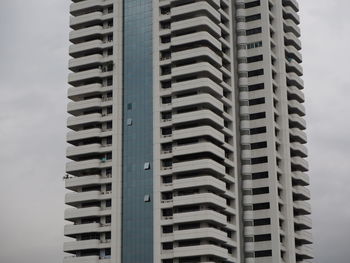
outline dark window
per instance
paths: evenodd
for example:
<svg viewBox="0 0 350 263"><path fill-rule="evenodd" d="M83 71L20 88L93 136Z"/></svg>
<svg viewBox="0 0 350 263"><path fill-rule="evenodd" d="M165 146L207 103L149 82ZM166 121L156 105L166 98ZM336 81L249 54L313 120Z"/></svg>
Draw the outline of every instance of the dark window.
<svg viewBox="0 0 350 263"><path fill-rule="evenodd" d="M253 195L257 195L270 193L269 192L269 187L262 187L258 188L254 188L252 189Z"/></svg>
<svg viewBox="0 0 350 263"><path fill-rule="evenodd" d="M257 127L259 128L254 128L250 129L250 135L254 135L264 133L266 133L266 127Z"/></svg>
<svg viewBox="0 0 350 263"><path fill-rule="evenodd" d="M265 102L265 98L263 97L261 98L253 99L249 100L249 105L251 106L255 105L264 104Z"/></svg>
<svg viewBox="0 0 350 263"><path fill-rule="evenodd" d="M258 55L256 56L248 57L247 60L248 63L252 63L262 61L263 59L263 55Z"/></svg>
<svg viewBox="0 0 350 263"><path fill-rule="evenodd" d="M250 149L252 150L257 149L266 148L267 146L267 142L259 142L257 143L253 143L250 145Z"/></svg>
<svg viewBox="0 0 350 263"><path fill-rule="evenodd" d="M261 179L268 178L268 172L260 172L258 173L252 173L252 179L255 180Z"/></svg>
<svg viewBox="0 0 350 263"><path fill-rule="evenodd" d="M264 70L262 69L257 69L259 70L248 71L248 77L252 77L259 76L264 74Z"/></svg>
<svg viewBox="0 0 350 263"><path fill-rule="evenodd" d="M270 225L271 223L271 219L269 218L265 218L261 219L255 219L254 222L254 226Z"/></svg>
<svg viewBox="0 0 350 263"><path fill-rule="evenodd" d="M173 249L173 243L171 242L165 242L167 243L162 243L162 246L163 250L169 250Z"/></svg>
<svg viewBox="0 0 350 263"><path fill-rule="evenodd" d="M250 92L253 91L264 89L264 83L260 83L258 84L250 85L249 84L248 89Z"/></svg>
<svg viewBox="0 0 350 263"><path fill-rule="evenodd" d="M245 18L245 22L249 22L261 19L261 14L256 14L254 15L246 16Z"/></svg>
<svg viewBox="0 0 350 263"><path fill-rule="evenodd" d="M249 117L250 120L254 120L261 119L266 117L266 113L264 112L260 112L258 113L250 114Z"/></svg>
<svg viewBox="0 0 350 263"><path fill-rule="evenodd" d="M253 210L260 210L269 209L270 207L270 203L266 202L267 203L261 203L253 204Z"/></svg>
<svg viewBox="0 0 350 263"><path fill-rule="evenodd" d="M268 161L268 157L266 156L262 157L252 158L251 160L251 164L254 164L252 165L256 164L267 163Z"/></svg>
<svg viewBox="0 0 350 263"><path fill-rule="evenodd" d="M261 235L256 235L254 236L254 240L255 242L259 242L271 240L271 234L265 234Z"/></svg>
<svg viewBox="0 0 350 263"><path fill-rule="evenodd" d="M245 3L245 7L246 9L254 7L260 6L260 0L256 0L258 1L248 2L250 3Z"/></svg>
<svg viewBox="0 0 350 263"><path fill-rule="evenodd" d="M255 253L255 257L267 257L272 256L272 250L265 250L263 251L256 251Z"/></svg>
<svg viewBox="0 0 350 263"><path fill-rule="evenodd" d="M262 28L260 27L256 28L254 28L252 29L246 30L246 34L247 36L257 34L262 33Z"/></svg>

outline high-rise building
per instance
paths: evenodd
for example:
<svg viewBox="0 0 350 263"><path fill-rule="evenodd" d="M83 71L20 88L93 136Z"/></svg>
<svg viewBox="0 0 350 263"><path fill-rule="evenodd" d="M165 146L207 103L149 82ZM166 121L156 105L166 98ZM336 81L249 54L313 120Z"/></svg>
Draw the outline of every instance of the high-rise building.
<svg viewBox="0 0 350 263"><path fill-rule="evenodd" d="M66 205L72 206L65 211L66 226L63 233L70 238L64 245L64 251L70 255L64 258L64 263L192 263L196 262L217 263L308 263L313 257L310 246L312 242L308 183L309 184L305 128L302 61L297 0L73 0L70 9L70 47L68 103L68 136L66 188L72 191L65 196Z"/></svg>

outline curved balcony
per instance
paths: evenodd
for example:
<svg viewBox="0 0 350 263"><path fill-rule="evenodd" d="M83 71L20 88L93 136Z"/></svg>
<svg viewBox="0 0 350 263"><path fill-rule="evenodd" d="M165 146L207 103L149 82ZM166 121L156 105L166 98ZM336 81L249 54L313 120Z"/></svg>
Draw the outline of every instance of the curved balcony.
<svg viewBox="0 0 350 263"><path fill-rule="evenodd" d="M175 156L188 155L202 153L210 153L222 159L226 158L225 157L225 151L211 142L198 142L200 143L177 146L173 147L173 155Z"/></svg>
<svg viewBox="0 0 350 263"><path fill-rule="evenodd" d="M73 115L80 115L85 111L96 109L100 109L102 107L111 106L113 102L112 103L112 98L102 98L104 99L99 98L96 98L92 99L76 101L69 102L67 108L68 113L72 114Z"/></svg>
<svg viewBox="0 0 350 263"><path fill-rule="evenodd" d="M303 118L296 114L290 114L289 117L289 125L291 129L298 128L301 130L305 130L306 128L306 122Z"/></svg>
<svg viewBox="0 0 350 263"><path fill-rule="evenodd" d="M290 131L291 142L298 142L302 144L306 143L307 141L307 137L306 133L299 128L291 128ZM305 128L304 123L301 125L303 128L303 129ZM299 124L298 127L300 127Z"/></svg>
<svg viewBox="0 0 350 263"><path fill-rule="evenodd" d="M306 157L308 156L308 152L307 148L303 145L299 143L295 142L294 142L290 144L291 150L294 156L295 155L296 155L300 157Z"/></svg>
<svg viewBox="0 0 350 263"><path fill-rule="evenodd" d="M65 225L64 228L64 235L67 236L74 236L78 234L89 233L95 233L110 232L111 230L111 226L104 226L99 223L91 223L87 224L80 224L76 225L76 224L69 225Z"/></svg>
<svg viewBox="0 0 350 263"><path fill-rule="evenodd" d="M294 36L300 37L301 35L300 28L296 25L294 21L290 19L286 19L283 21L284 27L285 32L290 32L294 34L296 35Z"/></svg>
<svg viewBox="0 0 350 263"><path fill-rule="evenodd" d="M85 192L79 192L67 193L65 196L65 203L69 205L74 205L78 204L82 202L94 201L98 201L102 200L111 199L112 195L111 192L92 191L89 191Z"/></svg>
<svg viewBox="0 0 350 263"><path fill-rule="evenodd" d="M227 220L226 216L218 212L211 210L202 210L200 211L191 212L183 213L175 213L173 217L174 224L185 223L192 222L190 223L197 222L208 222L217 224L222 226L226 226L227 222Z"/></svg>
<svg viewBox="0 0 350 263"><path fill-rule="evenodd" d="M64 217L65 220L70 220L70 221L81 218L92 217L103 216L112 214L111 213L111 209L104 209L104 210L99 207L95 206L97 207L79 208L69 208L65 210Z"/></svg>
<svg viewBox="0 0 350 263"><path fill-rule="evenodd" d="M283 9L284 16L285 18L293 20L297 25L300 24L300 18L296 11L290 6L284 6Z"/></svg>
<svg viewBox="0 0 350 263"><path fill-rule="evenodd" d="M299 10L299 5L297 1L298 0L283 0L283 6L288 6L292 8L295 12L298 12Z"/></svg>
<svg viewBox="0 0 350 263"><path fill-rule="evenodd" d="M80 257L72 256L68 256L63 259L63 263L101 263L100 261L100 257L98 256L84 256Z"/></svg>
<svg viewBox="0 0 350 263"><path fill-rule="evenodd" d="M79 146L71 146L67 148L66 153L67 158L80 157L86 155L90 155L94 154L111 152L112 150L112 146L110 145L102 145L99 143L93 143L95 144L91 144Z"/></svg>
<svg viewBox="0 0 350 263"><path fill-rule="evenodd" d="M202 2L192 3L175 7L174 6L171 10L171 15L172 19L191 17L195 16L197 12L198 13L204 13L210 17L212 19L218 23L221 21L221 17L218 11L215 10L213 6L208 3L204 1L200 1Z"/></svg>
<svg viewBox="0 0 350 263"><path fill-rule="evenodd" d="M214 81L221 82L222 78L222 73L216 68L211 64L207 62L198 62L200 63L195 63L188 65L176 67L172 69L172 77L176 77L189 75L206 74L214 80Z"/></svg>
<svg viewBox="0 0 350 263"><path fill-rule="evenodd" d="M111 183L112 179L111 177L106 177L96 174L98 175L91 175L87 176L75 177L69 178L65 180L65 186L66 188L71 190L75 189L79 187L87 186L91 186L104 184Z"/></svg>
<svg viewBox="0 0 350 263"><path fill-rule="evenodd" d="M299 63L302 63L302 56L300 52L293 46L287 46L285 47L286 51L286 57L289 57L295 60Z"/></svg>
<svg viewBox="0 0 350 263"><path fill-rule="evenodd" d="M314 257L313 252L311 248L311 247L304 245L303 246L297 247L295 250L296 253L299 258L306 259L313 259Z"/></svg>
<svg viewBox="0 0 350 263"><path fill-rule="evenodd" d="M305 216L301 215L303 216L295 216L294 219L295 224L299 225L298 226L298 228L303 229L311 229L312 227L312 221L309 217Z"/></svg>
<svg viewBox="0 0 350 263"><path fill-rule="evenodd" d="M292 171L292 176L293 180L297 182L298 185L306 186L310 184L310 179L308 175L302 172L298 171L294 171L293 173Z"/></svg>
<svg viewBox="0 0 350 263"><path fill-rule="evenodd" d="M304 94L300 89L295 86L288 86L288 91L287 89L288 94L288 98L292 100L295 100L301 103L303 103L305 102L305 98Z"/></svg>
<svg viewBox="0 0 350 263"><path fill-rule="evenodd" d="M202 159L198 160L189 161L185 162L175 163L174 162L172 172L175 173L183 173L199 171L207 172L208 173L213 174L224 177L226 173L225 172L225 167L217 162L210 159Z"/></svg>
<svg viewBox="0 0 350 263"><path fill-rule="evenodd" d="M65 252L70 252L82 250L99 249L104 248L108 248L112 245L108 242L101 242L100 240L96 239L90 239L92 240L73 241L69 242L65 242L63 248Z"/></svg>
<svg viewBox="0 0 350 263"><path fill-rule="evenodd" d="M220 230L214 228L210 228L206 227L208 228L203 228L184 230L178 230L174 231L174 240L176 241L183 240L198 239L215 240L224 243L226 243L227 239L227 234L224 232Z"/></svg>
<svg viewBox="0 0 350 263"><path fill-rule="evenodd" d="M292 59L293 60L286 61L286 69L288 73L291 72L297 74L299 76L303 76L303 69L301 65L294 60Z"/></svg>
<svg viewBox="0 0 350 263"><path fill-rule="evenodd" d="M303 230L301 231L299 231L295 232L295 239L299 241L302 244L312 244L313 242L313 240L311 232Z"/></svg>
<svg viewBox="0 0 350 263"><path fill-rule="evenodd" d="M173 99L172 104L172 108L175 109L185 107L190 107L196 105L208 106L207 107L207 108L211 108L215 111L223 112L224 108L223 103L214 97L209 94L201 93L195 95Z"/></svg>
<svg viewBox="0 0 350 263"><path fill-rule="evenodd" d="M74 100L81 100L83 97L88 96L100 95L107 92L112 91L112 86L108 86L104 87L100 84L98 83L94 83L96 84L92 84L75 87L70 87L68 90L68 98Z"/></svg>
<svg viewBox="0 0 350 263"><path fill-rule="evenodd" d="M227 205L226 204L226 199L223 198L215 194L211 193L201 193L197 194L188 195L180 196L174 196L173 199L173 205L174 207L181 206L185 206L203 204L209 204L214 205L222 209L225 209Z"/></svg>
<svg viewBox="0 0 350 263"><path fill-rule="evenodd" d="M208 93L213 95L214 96L222 97L223 95L223 88L212 80L208 78L197 78L199 79L189 80L190 81L177 82L172 84L172 93L175 94L183 92L200 90L202 92Z"/></svg>
<svg viewBox="0 0 350 263"><path fill-rule="evenodd" d="M100 11L96 11L94 12L88 13L83 15L75 16L71 16L70 19L70 27L73 29L77 29L91 26L95 24L103 22L105 20L112 19L113 17L113 13L105 14Z"/></svg>
<svg viewBox="0 0 350 263"><path fill-rule="evenodd" d="M92 12L95 10L99 10L104 7L106 7L112 5L114 1L112 0L84 0L86 1L81 1L75 2L70 5L70 12L72 15L76 15L80 13L83 13Z"/></svg>
<svg viewBox="0 0 350 263"><path fill-rule="evenodd" d="M311 214L311 208L310 204L304 201L294 201L293 205L295 210L298 212L298 215L307 215Z"/></svg>
<svg viewBox="0 0 350 263"><path fill-rule="evenodd" d="M105 77L112 76L113 72L114 71L103 71L99 68L94 68L96 69L92 69L79 72L70 73L68 77L68 83L74 86L82 86L80 85L85 83L84 82L88 80L93 81L99 81L103 78Z"/></svg>
<svg viewBox="0 0 350 263"><path fill-rule="evenodd" d="M295 201L296 200L310 200L310 190L308 189L304 186L299 186L293 186L293 192Z"/></svg>
<svg viewBox="0 0 350 263"><path fill-rule="evenodd" d="M66 165L66 172L74 175L85 170L98 170L104 167L107 167L111 166L110 162L98 159L90 159L92 160L80 161L76 161L68 162Z"/></svg>
<svg viewBox="0 0 350 263"><path fill-rule="evenodd" d="M110 136L112 135L112 130L103 130L99 128L95 128L91 129L75 131L72 131L67 133L67 142L71 143L75 141L78 141L91 138L100 138Z"/></svg>
<svg viewBox="0 0 350 263"><path fill-rule="evenodd" d="M176 114L173 115L173 123L174 125L179 124L195 122L196 123L202 123L207 125L211 125L220 129L224 128L224 120L216 114L209 110L198 110L198 111Z"/></svg>
<svg viewBox="0 0 350 263"><path fill-rule="evenodd" d="M172 135L174 141L177 140L192 138L199 137L211 137L211 138L216 140L221 144L223 144L225 137L224 139L224 134L210 126L200 126L198 127L185 129L175 130Z"/></svg>
<svg viewBox="0 0 350 263"><path fill-rule="evenodd" d="M95 40L88 41L81 43L74 44L70 45L69 50L69 54L73 57L78 57L82 55L84 55L88 52L90 53L95 52L99 52L103 49L105 49L113 46L113 41L105 42L99 39L95 39Z"/></svg>
<svg viewBox="0 0 350 263"><path fill-rule="evenodd" d="M301 50L301 41L292 33L285 33L284 38L286 46L294 46L297 50Z"/></svg>
<svg viewBox="0 0 350 263"><path fill-rule="evenodd" d="M190 188L199 187L213 190L220 193L224 193L226 190L226 183L212 176L202 175L204 176L200 176L191 178L181 179L177 179L173 181L173 189L176 190Z"/></svg>
<svg viewBox="0 0 350 263"><path fill-rule="evenodd" d="M104 63L112 62L113 61L113 57L111 56L103 56L99 54L92 54L94 55L82 56L84 57L74 58L69 60L69 69L73 71L80 70L85 68L99 66Z"/></svg>
<svg viewBox="0 0 350 263"><path fill-rule="evenodd" d="M211 33L214 37L218 37L218 39L221 35L221 28L214 23L210 18L203 16L198 16L200 17L196 17L171 23L171 29L172 33L179 33L182 31L187 30L191 30L195 29L198 31L207 31Z"/></svg>
<svg viewBox="0 0 350 263"><path fill-rule="evenodd" d="M288 72L287 75L287 82L288 86L295 86L302 90L303 88L304 90L304 82L296 73L292 72Z"/></svg>
<svg viewBox="0 0 350 263"><path fill-rule="evenodd" d="M177 46L190 44L190 48L193 44L198 43L205 43L216 49L217 51L221 51L222 45L220 41L208 32L201 31L203 32L198 32L184 35L180 36L173 37L171 41L172 46Z"/></svg>
<svg viewBox="0 0 350 263"><path fill-rule="evenodd" d="M304 159L301 157L295 156L291 158L291 163L293 172L294 171L300 171L304 172L308 171L309 167L308 166L308 162Z"/></svg>
<svg viewBox="0 0 350 263"><path fill-rule="evenodd" d="M198 47L196 48L188 49L183 51L173 52L171 56L171 61L174 62L190 60L192 60L196 58L199 59L201 58L211 62L219 67L221 66L222 62L222 60L220 56L219 56L213 51L208 47Z"/></svg>
<svg viewBox="0 0 350 263"><path fill-rule="evenodd" d="M218 246L212 245L197 245L197 246L177 247L174 248L174 258L189 257L194 256L192 257L199 256L215 256L225 260L228 258L228 254L227 249Z"/></svg>

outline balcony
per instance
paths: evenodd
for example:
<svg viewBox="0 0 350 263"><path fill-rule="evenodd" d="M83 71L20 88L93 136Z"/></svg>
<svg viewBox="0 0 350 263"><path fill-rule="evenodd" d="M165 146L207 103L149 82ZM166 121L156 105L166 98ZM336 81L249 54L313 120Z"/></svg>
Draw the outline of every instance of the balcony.
<svg viewBox="0 0 350 263"><path fill-rule="evenodd" d="M312 221L309 217L305 216L295 216L294 219L295 224L297 224L300 229L311 229L312 227Z"/></svg>
<svg viewBox="0 0 350 263"><path fill-rule="evenodd" d="M80 224L76 225L76 224L69 225L65 225L64 230L64 235L67 236L71 236L79 234L88 233L93 233L110 232L111 230L111 226L109 225L104 226L99 223L90 223L88 224Z"/></svg>
<svg viewBox="0 0 350 263"><path fill-rule="evenodd" d="M173 181L173 189L176 190L184 189L188 188L199 187L203 188L204 187L220 193L224 193L226 190L226 183L216 178L211 176L203 175L204 176L200 176L191 178L181 179L177 179Z"/></svg>
<svg viewBox="0 0 350 263"><path fill-rule="evenodd" d="M298 0L283 0L283 6L289 6L296 12L300 11L299 10L299 5L297 1Z"/></svg>
<svg viewBox="0 0 350 263"><path fill-rule="evenodd" d="M106 42L101 41L103 40L96 39L94 40L88 41L81 43L70 45L69 50L69 54L74 57L77 57L83 55L87 52L98 52L102 50L102 49L106 49L108 47L112 47L113 43L112 41Z"/></svg>
<svg viewBox="0 0 350 263"><path fill-rule="evenodd" d="M199 159L201 160L196 160L178 163L174 163L173 166L173 173L185 173L199 171L207 172L211 174L215 174L219 176L224 177L226 173L225 172L225 167L222 165L213 160L209 159Z"/></svg>
<svg viewBox="0 0 350 263"><path fill-rule="evenodd" d="M298 75L298 76L302 76L303 74L303 69L301 65L299 63L292 59L290 59L286 61L286 68L287 72L292 72Z"/></svg>
<svg viewBox="0 0 350 263"><path fill-rule="evenodd" d="M67 127L74 130L75 129L80 128L78 127L84 124L97 124L108 121L112 120L112 114L107 115L103 115L99 113L91 113L93 114L89 114L77 116L72 116L67 119Z"/></svg>
<svg viewBox="0 0 350 263"><path fill-rule="evenodd" d="M287 89L289 99L298 101L298 102L302 103L306 100L305 99L303 92L301 90L294 86L288 86L288 91Z"/></svg>
<svg viewBox="0 0 350 263"><path fill-rule="evenodd" d="M112 13L106 14L104 14L100 11L97 11L89 13L83 15L75 16L71 16L70 19L70 27L73 29L77 29L94 25L95 24L103 22L103 20L105 20L113 18L113 14Z"/></svg>
<svg viewBox="0 0 350 263"><path fill-rule="evenodd" d="M295 234L295 239L296 239L302 244L312 244L313 242L313 240L311 232L303 230L301 231L297 231Z"/></svg>
<svg viewBox="0 0 350 263"><path fill-rule="evenodd" d="M84 97L85 96L89 96L100 95L107 92L112 91L112 86L102 86L101 84L97 83L93 84L92 84L75 87L70 87L68 90L68 98L74 100L78 100Z"/></svg>
<svg viewBox="0 0 350 263"><path fill-rule="evenodd" d="M63 263L101 263L99 257L100 256L84 256L80 257L72 256L68 256L63 259Z"/></svg>
<svg viewBox="0 0 350 263"><path fill-rule="evenodd" d="M73 205L78 204L82 202L95 201L99 201L104 200L111 199L112 195L111 192L92 191L89 191L85 192L79 192L67 193L65 196L65 203L69 205Z"/></svg>
<svg viewBox="0 0 350 263"><path fill-rule="evenodd" d="M301 35L300 28L296 25L294 21L290 19L286 19L282 22L284 23L284 28L285 32L289 32L293 33L296 37L300 37Z"/></svg>
<svg viewBox="0 0 350 263"><path fill-rule="evenodd" d="M212 245L197 245L197 246L177 247L174 248L174 258L189 257L194 256L192 257L199 256L216 256L224 260L228 259L228 254L227 249L218 246Z"/></svg>
<svg viewBox="0 0 350 263"><path fill-rule="evenodd" d="M200 16L196 17L171 23L171 29L172 33L180 32L183 31L188 30L207 31L213 35L215 37L219 38L221 35L221 28L215 24L212 20L207 17L203 16Z"/></svg>
<svg viewBox="0 0 350 263"><path fill-rule="evenodd" d="M305 130L306 128L306 122L303 118L296 114L290 114L289 117L289 126L292 130L293 129L297 128L301 130Z"/></svg>
<svg viewBox="0 0 350 263"><path fill-rule="evenodd" d="M302 172L298 171L294 171L293 173L292 171L292 176L293 180L297 182L299 186L300 185L305 186L309 185L310 181L309 176L306 174Z"/></svg>
<svg viewBox="0 0 350 263"><path fill-rule="evenodd" d="M215 140L221 144L223 144L224 140L224 134L220 132L214 128L210 126L205 125L197 127L193 128L183 129L173 131L172 137L173 136L173 141L178 140L191 138L200 137L210 137Z"/></svg>
<svg viewBox="0 0 350 263"><path fill-rule="evenodd" d="M213 205L222 209L225 209L227 205L226 204L226 199L223 198L215 194L211 193L198 193L200 194L195 194L180 196L174 196L173 199L173 207L180 206L196 205L201 204L209 204Z"/></svg>
<svg viewBox="0 0 350 263"><path fill-rule="evenodd" d="M86 155L98 154L110 152L112 151L112 145L102 145L99 143L93 143L95 144L91 144L79 146L71 146L67 148L66 153L67 158L80 157Z"/></svg>
<svg viewBox="0 0 350 263"><path fill-rule="evenodd" d="M86 186L91 186L104 184L111 183L112 180L111 177L104 177L100 175L90 175L88 176L74 177L66 179L65 182L65 186L66 188L71 190L75 189L79 187Z"/></svg>
<svg viewBox="0 0 350 263"><path fill-rule="evenodd" d="M296 73L292 72L288 72L287 75L287 82L288 86L295 86L302 90L303 88L304 90L304 82Z"/></svg>
<svg viewBox="0 0 350 263"><path fill-rule="evenodd" d="M179 17L184 17L184 16L188 17L192 17L196 15L196 13L205 13L212 19L218 23L220 22L221 17L220 15L209 3L205 2L200 2L198 3L191 3L186 5L182 5L177 7L173 7L171 11L171 16L173 19L177 19Z"/></svg>
<svg viewBox="0 0 350 263"><path fill-rule="evenodd" d="M226 216L218 212L211 210L200 210L202 211L198 211L183 213L178 213L174 214L173 218L174 224L194 222L208 222L217 224L221 226L226 226L227 222L227 220Z"/></svg>
<svg viewBox="0 0 350 263"><path fill-rule="evenodd" d="M222 45L220 41L209 33L207 32L195 32L197 33L188 34L180 36L174 37L173 37L171 42L172 46L189 45L191 45L189 47L195 43L201 42L202 43L206 43L210 45L212 47L217 49L217 51L221 51Z"/></svg>
<svg viewBox="0 0 350 263"><path fill-rule="evenodd" d="M76 161L68 162L66 165L66 172L72 174L77 174L82 171L85 170L97 170L101 168L111 166L111 165L110 161L106 161L98 159L90 159L92 160L80 161Z"/></svg>
<svg viewBox="0 0 350 263"><path fill-rule="evenodd" d="M97 207L79 208L69 208L65 210L64 217L65 220L73 220L81 218L91 217L98 216L109 215L111 214L111 210L110 209L106 209L104 210L99 207L95 206Z"/></svg>
<svg viewBox="0 0 350 263"><path fill-rule="evenodd" d="M303 186L297 185L299 186L293 186L293 192L295 200L310 200L310 190Z"/></svg>
<svg viewBox="0 0 350 263"><path fill-rule="evenodd" d="M225 151L221 148L210 142L199 142L199 143L177 146L173 147L173 155L176 156L187 155L203 153L210 153L216 156L221 159L225 159Z"/></svg>
<svg viewBox="0 0 350 263"><path fill-rule="evenodd" d="M302 157L304 158L308 156L308 152L307 148L304 145L297 142L292 142L290 145L292 153L297 156Z"/></svg>
<svg viewBox="0 0 350 263"><path fill-rule="evenodd" d="M285 6L283 7L284 17L285 17L294 21L297 25L300 24L300 18L296 11L290 6Z"/></svg>
<svg viewBox="0 0 350 263"><path fill-rule="evenodd" d="M94 67L99 66L104 63L110 63L113 61L113 57L111 56L105 56L98 54L92 54L94 55L82 56L84 57L74 58L69 60L69 69L73 71L77 71L77 70L90 67Z"/></svg>
<svg viewBox="0 0 350 263"><path fill-rule="evenodd" d="M78 101L69 102L68 105L67 109L68 113L72 114L73 115L78 115L85 111L97 109L99 109L102 107L111 106L112 104L112 98L102 98L104 99L98 98L93 98L95 99L91 99Z"/></svg>
<svg viewBox="0 0 350 263"><path fill-rule="evenodd" d="M203 93L208 93L214 95L212 96L222 97L223 95L223 88L209 78L199 78L197 79L174 83L172 85L172 93L175 94L190 91L199 91L199 90Z"/></svg>
<svg viewBox="0 0 350 263"><path fill-rule="evenodd" d="M296 48L297 50L301 50L301 41L292 33L285 33L284 37L286 46L292 46Z"/></svg>
<svg viewBox="0 0 350 263"><path fill-rule="evenodd" d="M183 240L198 239L215 240L224 243L226 243L227 239L227 234L224 232L220 230L213 228L212 228L206 227L208 228L203 228L184 230L178 230L174 231L174 240L176 241Z"/></svg>
<svg viewBox="0 0 350 263"><path fill-rule="evenodd" d="M196 59L194 58L201 59L207 61L209 61L214 64L220 67L222 63L222 58L218 55L208 47L196 47L198 48L194 48L182 51L172 53L171 58L172 62L191 60Z"/></svg>
<svg viewBox="0 0 350 263"><path fill-rule="evenodd" d="M98 138L110 136L112 135L112 131L111 129L107 130L103 130L99 128L93 128L91 129L75 131L72 131L68 132L66 138L67 138L67 142L72 142L86 139L93 138Z"/></svg>
<svg viewBox="0 0 350 263"><path fill-rule="evenodd" d="M172 108L175 109L185 107L189 107L193 106L198 105L206 106L206 108L210 108L218 112L223 112L224 108L223 103L214 97L209 94L200 93L195 95L173 99L172 104Z"/></svg>
<svg viewBox="0 0 350 263"><path fill-rule="evenodd" d="M304 201L294 201L294 208L298 213L298 215L307 215L311 214L311 205L308 203Z"/></svg>
<svg viewBox="0 0 350 263"><path fill-rule="evenodd" d="M296 253L300 258L305 259L313 259L314 257L311 247L304 245L302 246L301 246L297 248L296 249Z"/></svg>
<svg viewBox="0 0 350 263"><path fill-rule="evenodd" d="M302 56L300 52L293 46L287 46L285 47L286 51L286 53L285 51L286 56L291 58L295 60L299 63L302 63Z"/></svg>
<svg viewBox="0 0 350 263"><path fill-rule="evenodd" d="M309 170L308 163L306 160L300 157L296 156L295 156L291 158L291 163L293 172L294 171L300 171L305 172Z"/></svg>
<svg viewBox="0 0 350 263"><path fill-rule="evenodd" d="M307 137L306 133L299 128L291 128L290 131L291 142L298 142L302 144L303 144L307 142ZM304 127L304 122L302 125L303 129ZM298 126L301 124L297 125Z"/></svg>
<svg viewBox="0 0 350 263"><path fill-rule="evenodd" d="M80 86L83 84L84 86L84 82L88 80L93 81L99 81L103 78L110 76L112 76L113 72L112 70L110 71L103 71L99 68L94 68L96 69L92 69L74 73L70 73L68 77L68 83L71 85L76 86Z"/></svg>
<svg viewBox="0 0 350 263"><path fill-rule="evenodd" d="M176 77L189 75L193 75L201 73L204 74L204 73L213 80L219 82L217 83L221 82L223 76L221 72L211 64L207 62L198 62L200 63L195 63L188 65L176 67L172 69L172 77Z"/></svg>
<svg viewBox="0 0 350 263"><path fill-rule="evenodd" d="M176 114L173 115L173 124L178 124L191 123L193 122L205 125L210 125L215 127L221 129L224 127L224 120L216 114L209 110L204 109L206 110L200 110L191 112Z"/></svg>
<svg viewBox="0 0 350 263"><path fill-rule="evenodd" d="M80 250L98 249L103 248L108 248L110 247L110 243L109 242L103 243L100 240L96 239L92 239L90 240L76 241L66 242L64 243L63 250L66 252L72 252Z"/></svg>
<svg viewBox="0 0 350 263"><path fill-rule="evenodd" d="M70 6L70 12L73 16L74 15L81 13L84 13L91 12L94 10L98 10L104 7L105 7L109 6L113 4L113 0L87 0L85 1L81 1L72 3Z"/></svg>

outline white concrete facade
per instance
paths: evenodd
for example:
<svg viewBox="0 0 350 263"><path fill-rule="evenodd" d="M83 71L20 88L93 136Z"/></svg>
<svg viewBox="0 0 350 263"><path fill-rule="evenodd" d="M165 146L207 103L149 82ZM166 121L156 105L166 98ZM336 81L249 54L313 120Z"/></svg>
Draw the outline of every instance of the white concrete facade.
<svg viewBox="0 0 350 263"><path fill-rule="evenodd" d="M306 263L312 261L311 208L307 201L310 199L306 142L306 130L302 74L303 76L298 10L298 2L294 0L153 0L153 161L151 165L153 172L153 263L192 263L197 262L214 263ZM65 263L122 263L122 244L123 168L122 153L123 141L123 57L123 0L73 0L70 9L71 19L69 75L68 103L67 110L71 116L67 119L68 135L67 162L65 180L67 189L65 218L68 222L64 230L64 235L73 239L64 243L64 251L69 254L64 260Z"/></svg>

